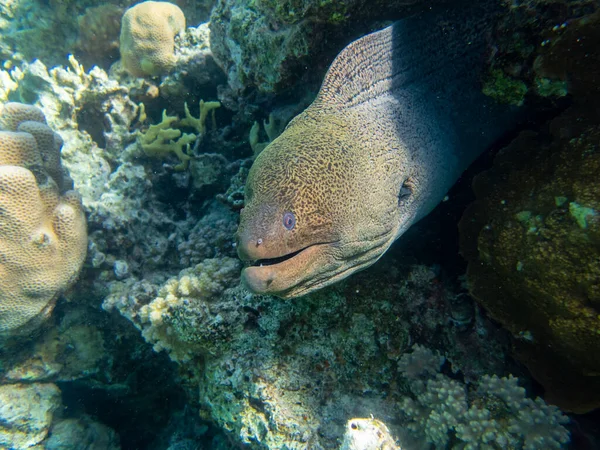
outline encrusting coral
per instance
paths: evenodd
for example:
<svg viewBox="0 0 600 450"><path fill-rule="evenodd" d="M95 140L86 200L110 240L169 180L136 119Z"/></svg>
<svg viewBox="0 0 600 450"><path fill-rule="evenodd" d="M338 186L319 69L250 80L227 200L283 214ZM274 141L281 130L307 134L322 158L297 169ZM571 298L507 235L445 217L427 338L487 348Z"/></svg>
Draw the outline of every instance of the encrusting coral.
<svg viewBox="0 0 600 450"><path fill-rule="evenodd" d="M496 156L493 167L474 179L476 200L465 212L461 221L461 251L468 262L467 278L471 292L489 314L513 334L516 356L545 388L544 399L579 414L600 407L600 334L600 185L598 181L600 162L598 144L600 140L599 113L600 88L597 82L600 71L600 13L595 13L570 23L536 58L535 69L539 76L553 83L567 82L573 105L537 132L523 132Z"/></svg>
<svg viewBox="0 0 600 450"><path fill-rule="evenodd" d="M131 307L129 295L122 295L128 290L125 284L122 289L116 289L105 301L103 307L107 311L116 308L124 312L137 327L142 330L142 335L147 342L152 343L155 351L167 350L172 360L182 363L191 360L195 355L209 353L218 353L224 342L228 341L232 333L236 330L228 326L231 321L226 311L234 308L223 308L220 297L224 290L239 278L239 260L228 257L206 259L195 266L181 271L177 277L171 278L159 289L157 297L134 312L126 313ZM237 312L231 313L237 317Z"/></svg>
<svg viewBox="0 0 600 450"><path fill-rule="evenodd" d="M0 109L0 211L0 253L2 257L0 264L0 333L11 335L27 324L26 330L33 328L49 315L59 294L71 286L77 276L85 258L87 246L86 223L79 195L74 191L68 189L70 184L62 169L60 162L60 150L63 140L46 125L43 113L35 107L17 103L7 103Z"/></svg>
<svg viewBox="0 0 600 450"><path fill-rule="evenodd" d="M49 448L44 446L37 446L48 434L54 417L60 408L61 393L58 387L52 383L13 383L0 385L0 448L6 449Z"/></svg>
<svg viewBox="0 0 600 450"><path fill-rule="evenodd" d="M78 35L76 42L77 51L78 56L82 58L82 62L88 65L100 65L103 67L107 67L111 64L112 60L118 58L119 50L119 39L123 9L117 5L109 4L102 4L97 6L88 8L85 13L77 17Z"/></svg>
<svg viewBox="0 0 600 450"><path fill-rule="evenodd" d="M174 40L175 36L185 30L186 23L184 14L178 6L168 2L161 2L147 1L138 4L127 10L123 16L120 40L120 50L124 68L133 75L138 77L159 75L167 72L175 65L174 46Z"/></svg>

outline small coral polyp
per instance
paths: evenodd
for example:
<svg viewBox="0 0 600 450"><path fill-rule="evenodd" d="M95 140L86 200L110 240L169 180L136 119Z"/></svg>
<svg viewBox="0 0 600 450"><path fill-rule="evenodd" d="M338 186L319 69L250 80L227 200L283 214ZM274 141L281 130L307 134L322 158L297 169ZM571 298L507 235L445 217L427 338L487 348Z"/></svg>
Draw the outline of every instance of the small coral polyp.
<svg viewBox="0 0 600 450"><path fill-rule="evenodd" d="M155 76L167 73L175 64L174 48L175 42L175 36L185 30L186 23L184 15L180 8L170 2L161 2L147 1L138 4L127 10L123 16L120 40L120 47L122 62L125 69L134 76Z"/></svg>
<svg viewBox="0 0 600 450"><path fill-rule="evenodd" d="M71 286L76 279L85 258L87 247L86 222L79 195L68 188L73 184L62 168L59 156L63 140L47 126L43 112L35 107L18 103L8 103L0 107L0 224L0 331L0 336L12 336L32 330L50 314L59 295Z"/></svg>

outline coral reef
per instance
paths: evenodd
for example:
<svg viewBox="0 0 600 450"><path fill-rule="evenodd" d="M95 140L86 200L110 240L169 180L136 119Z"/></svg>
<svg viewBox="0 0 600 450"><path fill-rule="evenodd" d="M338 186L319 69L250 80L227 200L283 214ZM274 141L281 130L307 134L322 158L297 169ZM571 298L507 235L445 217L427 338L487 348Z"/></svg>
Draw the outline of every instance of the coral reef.
<svg viewBox="0 0 600 450"><path fill-rule="evenodd" d="M518 385L518 379L511 376L504 378L485 375L479 381L475 389L467 390L467 386L438 372L444 359L419 345L413 347L413 353L404 355L399 362L400 370L408 380L411 396L404 399L401 409L409 421L407 428L413 433L416 441L423 439L437 448L459 448L472 449L501 448L538 449L563 448L569 441L569 433L564 425L569 421L556 406L548 406L540 397L535 400L527 398L525 389ZM450 442L454 434L456 442Z"/></svg>
<svg viewBox="0 0 600 450"><path fill-rule="evenodd" d="M494 32L494 40L493 51L490 56L490 76L485 80L483 92L500 102L514 104L520 104L525 101L539 101L538 97L548 97L551 101L572 93L572 87L564 78L561 80L544 72L538 64L539 58L548 53L549 48L554 46L565 34L571 34L578 28L581 20L588 21L591 14L600 8L595 0L578 0L571 2L540 0L542 1L518 1L505 3L506 9ZM581 63L587 59L570 56L571 61L577 60ZM567 68L563 66L563 71Z"/></svg>
<svg viewBox="0 0 600 450"><path fill-rule="evenodd" d="M546 399L567 409L581 412L597 408L600 404L599 363L593 356L600 350L599 328L600 274L597 261L600 255L600 191L597 181L600 162L597 146L600 133L596 103L599 93L595 79L600 71L597 47L600 39L597 14L575 22L536 60L538 71L559 80L568 71L569 90L573 93L573 106L545 126L539 133L524 132L497 156L493 168L476 179L474 184L477 200L466 212L462 220L462 251L469 262L468 277L472 293L493 317L507 327L515 337L516 353L546 389Z"/></svg>
<svg viewBox="0 0 600 450"><path fill-rule="evenodd" d="M119 450L121 447L119 442L119 438L113 430L95 421L88 416L84 416L76 419L72 418L59 420L54 423L50 429L50 434L43 444L45 450Z"/></svg>
<svg viewBox="0 0 600 450"><path fill-rule="evenodd" d="M0 111L0 207L3 212L0 222L0 248L3 255L0 288L2 300L0 304L0 333L5 335L23 332L20 328L27 325L27 330L33 329L51 313L58 296L73 284L82 266L87 250L86 223L79 195L74 191L70 190L60 162L62 139L46 125L43 113L37 108L17 103L6 103Z"/></svg>
<svg viewBox="0 0 600 450"><path fill-rule="evenodd" d="M190 148L190 144L196 142L196 146L203 139L206 133L206 119L208 114L213 110L213 126L214 124L214 110L220 107L220 102L205 102L201 100L199 106L199 117L197 118L192 116L185 102L184 104L185 118L180 120L177 116L168 116L165 109L163 110L162 119L160 123L151 126L144 132L140 133L139 138L140 145L147 156L158 158L163 158L170 153L174 153L181 162L173 168L176 170L184 170L188 168L189 163L192 158ZM187 133L182 133L179 127L183 127L194 128L199 134ZM173 127L176 122L178 128Z"/></svg>
<svg viewBox="0 0 600 450"><path fill-rule="evenodd" d="M239 211L244 205L244 195L245 183L248 176L249 169L252 163L252 159L246 159L239 162L239 166L236 173L231 177L227 191L221 194L217 194L216 199L235 211Z"/></svg>
<svg viewBox="0 0 600 450"><path fill-rule="evenodd" d="M0 448L113 449L122 448L293 448L352 449L443 448L560 448L568 439L566 419L553 407L526 397L532 386L524 369L508 357L510 337L484 314L457 278L463 269L460 263L443 261L438 247L410 247L438 239L436 218L420 223L378 265L334 287L292 302L250 294L240 285L235 243L238 210L243 207L243 188L252 159L307 102L337 51L348 41L403 14L420 1L236 0L174 1L191 25L207 18L213 3L212 22L184 30L181 23L163 39L166 71L133 77L115 59L122 13L133 1L0 1L0 53L6 61L0 70L0 102L21 101L39 106L49 126L64 138L60 161L55 147L36 162L63 192L75 185L88 218L88 254L77 284L57 300L54 312L26 343L3 347L0 359ZM516 33L498 33L487 93L514 103L530 100L531 93L557 96L597 91L597 70L585 62L596 40L593 16L573 21L594 10L588 0L577 0L562 14L554 2L517 2L508 9L511 18L502 23ZM538 183L542 198L520 206L505 220L531 240L548 232L558 252L561 239L574 239L569 255L589 256L595 251L598 210L591 173L596 169L593 141L599 139L590 112L594 103L582 104L549 125L551 133L527 134L514 144L522 154L519 165L554 154L553 164L540 162L539 171L554 167L556 194ZM546 335L527 324L516 329L505 323L515 336L518 354L546 388L547 401L580 389L591 399L595 388L567 361L538 352ZM519 291L566 286L568 305L579 315L578 293L596 294L594 281L571 275L550 259L551 278L545 277L531 254L508 262L532 278L510 280ZM592 338L577 327L578 345L563 339L556 348L579 358ZM42 142L54 140L54 133L36 124L22 129ZM529 178L505 194L526 197ZM212 111L200 98L218 98L223 107ZM594 316L585 315L576 325L593 325ZM544 46L538 38L557 25ZM579 275L596 270L584 260ZM544 23L530 25L534 10ZM536 251L523 240L523 252ZM456 219L443 219L450 229ZM558 392L560 384L572 390Z"/></svg>
<svg viewBox="0 0 600 450"><path fill-rule="evenodd" d="M210 45L210 33L209 24L203 23L196 27L188 27L185 32L179 35L175 42L175 53L176 65L170 72L157 80L156 91L171 105L182 105L192 99L198 98L199 92L207 93L204 96L216 97L216 86L225 82L225 76L223 72L213 59L212 51Z"/></svg>
<svg viewBox="0 0 600 450"><path fill-rule="evenodd" d="M77 19L78 30L76 44L76 56L86 65L97 65L104 68L108 67L119 58L119 39L121 28L121 20L124 12L122 8L116 5L110 4L101 4L101 5L89 8L81 15Z"/></svg>
<svg viewBox="0 0 600 450"><path fill-rule="evenodd" d="M314 67L315 63L326 50L323 43L327 42L327 51L333 50L332 42L339 44L338 51L347 40L347 29L365 26L365 22L377 15L383 16L388 12L388 19L406 10L409 5L419 1L392 2L355 0L343 2L316 0L293 0L287 1L219 0L211 12L211 47L219 64L228 75L229 89L240 94L247 88L255 88L264 93L280 92L292 86L305 76L315 75L320 79L325 72L327 66Z"/></svg>
<svg viewBox="0 0 600 450"><path fill-rule="evenodd" d="M122 19L120 39L120 49L122 64L126 70L135 76L153 76L166 73L175 66L174 47L175 36L184 31L186 26L185 16L178 6L168 2L157 2L148 0L144 2L137 4L126 11Z"/></svg>
<svg viewBox="0 0 600 450"><path fill-rule="evenodd" d="M190 154L190 144L196 140L196 135L185 133L184 134L178 129L172 128L172 124L179 119L177 116L168 116L164 109L161 122L157 124L151 125L145 133L141 134L139 140L142 148L147 156L159 158L173 152L179 159L181 163L174 167L177 170L185 170L187 167L191 158Z"/></svg>
<svg viewBox="0 0 600 450"><path fill-rule="evenodd" d="M56 312L28 345L3 348L0 364L1 385L48 383L60 383L68 416L49 418L50 435L41 445L52 448L85 446L93 436L97 448L115 447L115 432L96 422L85 419L84 409L106 425L118 431L125 448L147 448L171 419L173 411L182 411L182 388L166 357L157 357L126 320L95 313L108 289L107 284L120 279L134 284L138 279L151 280L160 285L180 270L208 258L234 254L233 239L236 217L215 202L186 204L193 189L190 177L186 181L160 162L145 158L136 140L141 110L139 104L149 92L170 89L126 76L117 68L109 74L97 67L87 72L74 57L69 57L69 68L58 67L48 70L42 61L12 67L6 64L0 75L0 97L3 102L25 100L36 104L45 112L48 125L60 132L65 141L62 151L62 163L81 193L89 224L89 252L80 281L65 299L59 300ZM213 81L212 72L203 69L208 62L206 45L192 48L204 35L189 29L196 40L185 40L178 71L169 82L178 84L171 91L187 95L199 85ZM201 438L207 441L220 433L198 418L195 430L171 429L173 443L181 442L175 435ZM222 168L220 160L195 170L205 187L211 185L209 172ZM185 211L173 201L173 192L181 196ZM205 213L219 225L197 221ZM7 444L11 448L19 448L16 438ZM188 250L185 257L177 252L178 247ZM198 101L198 97L187 97L187 101ZM159 439L171 440L166 434ZM37 409L25 403L24 408ZM160 103L161 95L153 98Z"/></svg>
<svg viewBox="0 0 600 450"><path fill-rule="evenodd" d="M259 142L259 137L260 127L259 123L255 121L249 133L249 142L253 152L254 158L271 142L282 133L285 128L286 122L277 117L277 120L272 112L268 119L263 121L263 125L264 131L267 137L267 141L263 142Z"/></svg>
<svg viewBox="0 0 600 450"><path fill-rule="evenodd" d="M516 336L521 357L546 388L549 400L569 409L584 411L600 405L597 394L600 381L596 375L600 367L594 355L600 350L598 308L600 279L597 262L600 254L600 193L596 179L600 166L599 154L592 150L600 138L600 130L596 123L584 122L575 110L550 123L551 135L524 133L497 157L494 168L477 179L475 185L478 200L465 214L462 221L464 254L470 262L468 274L473 294L493 317L505 325ZM572 134L565 135L565 123L579 122ZM557 372L550 367L561 367Z"/></svg>
<svg viewBox="0 0 600 450"><path fill-rule="evenodd" d="M69 0L63 1L16 1L2 0L0 4L0 28L2 32L2 38L0 42L0 54L3 60L9 62L8 67L24 62L30 62L36 59L43 59L45 63L51 65L64 64L67 55L74 52L78 45L78 20L73 20L85 14L87 8L97 6L101 3L96 0L73 1ZM134 2L125 0L125 4ZM110 3L121 3L116 1Z"/></svg>
<svg viewBox="0 0 600 450"><path fill-rule="evenodd" d="M348 421L342 444L339 450L401 450L391 435L389 430L385 424L377 419L372 418L370 419L352 419Z"/></svg>
<svg viewBox="0 0 600 450"><path fill-rule="evenodd" d="M448 350L457 370L472 379L503 366L504 351L489 339L496 334L492 325L479 319L477 328L451 326L449 302L455 296L442 285L431 287L436 274L423 266L412 268L410 277L395 271L390 284L390 274L369 273L344 286L287 303L270 297L251 296L241 287L225 289L237 281L239 264L230 258L206 259L193 269L184 270L179 276L162 284L126 281L113 284L112 291L103 304L106 310L116 310L133 322L156 350L165 349L191 377L200 394L201 416L230 431L232 438L256 448L275 448L318 445L328 448L338 448L350 417L366 417L373 412L395 432L402 428L398 414L403 397L398 388L398 361L412 339L454 343ZM410 320L424 315L420 311L427 310L429 315L426 321ZM469 348L464 352L460 349L463 345ZM380 283L384 276L388 283Z"/></svg>
<svg viewBox="0 0 600 450"><path fill-rule="evenodd" d="M138 104L145 92L157 87L139 79L127 84L115 74L109 75L97 67L86 73L75 58L70 58L70 68L59 67L48 70L40 60L1 74L0 99L26 100L35 102L42 107L51 126L59 131L65 140L62 155L63 164L67 167L81 195L87 212L90 232L90 250L87 265L97 273L98 280L108 280L130 276L174 264L175 270L182 270L176 250L180 242L185 242L198 217L193 212L177 221L173 200L163 201L173 189L185 201L185 190L193 184L190 176L177 178L165 163L170 161L157 160L155 166L144 154L136 139L141 125L138 120L141 110ZM221 186L236 169L223 166L222 159L214 160L203 157L192 173L201 186ZM189 50L191 64L197 67L200 61L193 57L194 52ZM167 185L164 195L157 186ZM228 221L233 224L236 218L228 217ZM181 70L192 72L185 65ZM204 54L205 50L199 49L197 54Z"/></svg>
<svg viewBox="0 0 600 450"><path fill-rule="evenodd" d="M225 257L204 260L194 267L181 271L178 277L170 279L158 291L158 296L149 303L140 307L138 311L132 312L128 296L121 294L131 289L127 284L114 286L113 291L104 302L103 308L109 311L116 308L125 313L142 331L143 337L154 346L155 351L167 350L172 359L179 362L186 362L196 356L206 352L216 354L221 348L221 341L226 341L233 330L232 326L239 317L227 318L226 309L235 312L236 308L223 306L218 300L226 287L239 277L240 264L236 259Z"/></svg>
<svg viewBox="0 0 600 450"><path fill-rule="evenodd" d="M12 384L0 385L0 401L2 405L0 409L0 445L4 448L16 449L37 448L48 450L116 450L120 449L119 439L114 430L84 415L76 419L62 417L61 411L64 407L61 403L61 393L58 387L52 383L16 383Z"/></svg>

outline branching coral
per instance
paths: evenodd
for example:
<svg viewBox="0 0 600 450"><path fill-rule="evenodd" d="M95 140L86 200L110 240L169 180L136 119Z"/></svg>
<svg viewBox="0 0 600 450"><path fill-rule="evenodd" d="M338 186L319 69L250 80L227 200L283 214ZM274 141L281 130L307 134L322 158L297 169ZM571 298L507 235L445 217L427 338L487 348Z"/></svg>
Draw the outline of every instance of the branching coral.
<svg viewBox="0 0 600 450"><path fill-rule="evenodd" d="M516 448L529 450L561 448L569 442L569 433L564 426L569 420L557 407L548 405L540 398L533 400L527 397L525 389L518 385L518 379L514 377L502 378L495 376L483 376L475 389L471 391L462 383L437 372L440 366L440 356L423 347L415 346L412 354L404 354L399 363L399 368L407 379L413 396L403 400L402 412L408 419L407 428L417 435L424 436L426 441L438 448L447 448L448 443L454 448L467 450Z"/></svg>
<svg viewBox="0 0 600 450"><path fill-rule="evenodd" d="M190 144L196 140L196 135L187 133L183 134L180 129L171 128L172 124L178 120L178 116L168 116L164 109L161 122L159 124L151 125L145 133L140 134L139 141L146 155L157 158L163 157L169 153L173 153L180 159L181 163L175 166L175 170L185 170L187 167L191 158L190 154Z"/></svg>
<svg viewBox="0 0 600 450"><path fill-rule="evenodd" d="M527 398L525 389L518 385L518 379L514 377L502 378L495 376L483 376L473 394L473 398L469 409L464 416L465 420L456 426L456 435L462 441L467 442L464 448L468 450L491 448L520 448L526 450L560 448L569 442L569 432L562 426L568 422L568 418L560 413L557 407L548 405L540 398L534 400Z"/></svg>
<svg viewBox="0 0 600 450"><path fill-rule="evenodd" d="M263 126L268 139L264 142L259 142L259 137L260 127L259 123L255 121L249 133L249 142L253 152L253 156L255 157L268 145L280 135L285 127L285 122L280 119L276 119L273 114L273 113L269 114L268 120L263 120Z"/></svg>
<svg viewBox="0 0 600 450"><path fill-rule="evenodd" d="M213 125L216 126L215 121L214 111L222 105L218 101L204 102L204 100L200 100L199 107L199 118L192 117L186 102L184 105L185 115L186 117L179 122L181 126L193 127L198 131L199 135L204 136L206 132L206 120L208 115L212 110L212 117Z"/></svg>
<svg viewBox="0 0 600 450"><path fill-rule="evenodd" d="M168 116L166 110L163 111L161 122L150 126L147 131L139 134L139 142L146 155L157 158L163 158L170 153L174 153L180 161L174 170L186 170L192 157L190 148L190 144L204 137L206 133L206 127L205 122L209 112L221 106L219 102L205 102L201 99L199 107L199 118L192 117L186 102L184 105L186 117L181 120L176 116ZM178 126L195 128L199 134L188 133L184 133L179 129L174 127L176 123Z"/></svg>

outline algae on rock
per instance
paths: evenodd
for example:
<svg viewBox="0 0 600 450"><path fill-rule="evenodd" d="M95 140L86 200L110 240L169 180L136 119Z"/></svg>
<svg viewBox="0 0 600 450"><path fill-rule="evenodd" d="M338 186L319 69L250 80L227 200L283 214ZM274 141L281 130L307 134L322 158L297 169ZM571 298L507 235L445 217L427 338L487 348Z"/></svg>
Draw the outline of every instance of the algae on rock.
<svg viewBox="0 0 600 450"><path fill-rule="evenodd" d="M585 412L600 406L600 362L596 356L600 351L600 222L600 185L597 180L600 169L600 130L597 104L600 98L599 75L600 13L573 22L543 51L536 63L538 73L561 80L567 69L574 105L545 126L540 133L524 132L497 156L494 167L474 180L477 200L465 213L461 222L461 250L469 263L467 275L472 293L488 312L514 334L517 355L546 390L546 399L568 410Z"/></svg>

